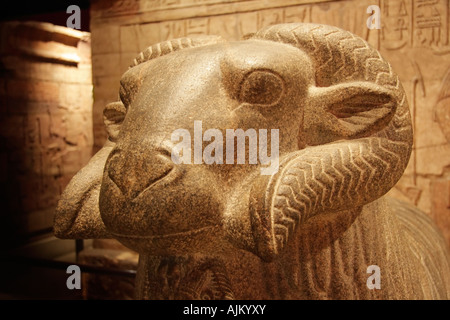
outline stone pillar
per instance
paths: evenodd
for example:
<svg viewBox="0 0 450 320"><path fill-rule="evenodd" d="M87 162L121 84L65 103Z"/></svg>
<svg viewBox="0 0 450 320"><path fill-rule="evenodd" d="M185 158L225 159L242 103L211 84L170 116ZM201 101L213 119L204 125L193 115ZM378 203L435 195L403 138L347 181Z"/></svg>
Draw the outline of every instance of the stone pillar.
<svg viewBox="0 0 450 320"><path fill-rule="evenodd" d="M0 227L2 240L0 246L11 246L28 240L39 234L52 234L53 217L56 204L63 189L71 178L91 158L93 145L92 112L93 97L91 63L90 34L46 23L32 22L5 22L0 25L0 169L1 190L0 194L2 206Z"/></svg>

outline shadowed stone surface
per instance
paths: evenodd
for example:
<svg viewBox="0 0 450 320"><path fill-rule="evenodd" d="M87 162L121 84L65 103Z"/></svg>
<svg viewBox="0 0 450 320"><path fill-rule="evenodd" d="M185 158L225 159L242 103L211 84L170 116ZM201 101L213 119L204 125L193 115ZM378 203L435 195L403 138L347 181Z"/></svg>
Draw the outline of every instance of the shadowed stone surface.
<svg viewBox="0 0 450 320"><path fill-rule="evenodd" d="M92 111L93 100L92 91L91 48L90 34L76 30L43 22L23 21L1 21L0 26L0 199L2 206L0 217L0 247L6 250L41 239L51 233L55 208L63 190L72 178L92 157L93 138Z"/></svg>
<svg viewBox="0 0 450 320"><path fill-rule="evenodd" d="M261 29L243 41L229 42L213 36L175 39L151 46L138 56L121 79L120 100L106 106L104 116L109 138L102 150L73 179L62 196L55 218L55 234L64 238L96 238L113 237L140 254L136 286L136 299L446 299L450 292L449 253L444 240L429 218L417 210L384 196L402 176L410 156L412 145L412 127L405 93L391 66L361 38L335 27L313 24L281 24ZM192 137L196 136L194 121L201 121L203 135L211 128L223 133L228 129L279 129L279 168L273 175L261 175L262 165L249 163L250 149L246 150L246 164L175 164L170 157L176 145L172 139L174 130L183 129ZM381 272L381 289L369 289L367 267L377 265ZM210 146L204 138L202 151Z"/></svg>

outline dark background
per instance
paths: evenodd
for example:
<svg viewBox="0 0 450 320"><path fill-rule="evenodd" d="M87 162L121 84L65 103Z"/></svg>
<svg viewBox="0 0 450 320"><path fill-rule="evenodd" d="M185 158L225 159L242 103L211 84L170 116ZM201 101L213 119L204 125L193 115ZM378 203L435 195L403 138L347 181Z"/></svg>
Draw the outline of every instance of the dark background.
<svg viewBox="0 0 450 320"><path fill-rule="evenodd" d="M71 5L78 5L81 10L81 31L89 31L89 0L74 0L68 1L64 0L50 1L29 0L25 1L21 0L13 0L0 3L0 21L15 20L22 20L48 22L57 25L66 26L66 22L71 13L66 13L67 7Z"/></svg>

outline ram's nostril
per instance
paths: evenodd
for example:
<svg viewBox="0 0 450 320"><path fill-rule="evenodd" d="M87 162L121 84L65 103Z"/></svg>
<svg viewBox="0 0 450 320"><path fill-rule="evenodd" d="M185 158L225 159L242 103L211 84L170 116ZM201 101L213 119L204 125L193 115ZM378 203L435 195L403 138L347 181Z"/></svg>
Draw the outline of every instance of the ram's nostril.
<svg viewBox="0 0 450 320"><path fill-rule="evenodd" d="M136 198L139 194L167 176L173 169L174 165L167 156L162 154L159 152L154 152L137 157L130 157L124 152L116 152L110 159L107 165L107 172L111 181L115 183L125 197L132 199Z"/></svg>

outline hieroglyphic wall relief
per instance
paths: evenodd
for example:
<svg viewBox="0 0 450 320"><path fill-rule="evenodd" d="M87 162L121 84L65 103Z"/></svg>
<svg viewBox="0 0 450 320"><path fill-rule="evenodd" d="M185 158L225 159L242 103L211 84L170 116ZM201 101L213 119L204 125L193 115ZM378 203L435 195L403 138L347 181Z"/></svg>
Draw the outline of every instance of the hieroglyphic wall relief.
<svg viewBox="0 0 450 320"><path fill-rule="evenodd" d="M399 1L381 1L382 17L382 24L380 44L382 53L387 59L391 59L395 68L399 73L408 94L415 132L413 153L407 170L404 176L397 186L392 195L406 199L417 205L433 217L442 229L449 230L449 203L444 204L443 198L448 199L449 170L450 166L450 147L446 132L449 125L448 113L450 109L446 99L449 78L447 75L450 64L449 29L449 2L444 0L403 0ZM436 184L440 185L444 191L437 192ZM450 234L446 231L447 238L450 243Z"/></svg>
<svg viewBox="0 0 450 320"><path fill-rule="evenodd" d="M1 176L0 181L2 212L0 221L1 245L8 248L31 240L38 236L48 236L52 231L54 209L63 189L75 173L84 165L91 155L93 142L92 127L92 91L90 45L90 34L46 23L32 22L11 22L0 23L0 164Z"/></svg>
<svg viewBox="0 0 450 320"><path fill-rule="evenodd" d="M435 110L434 109L435 115L435 119L439 124L441 129L445 135L446 141L450 143L450 127L448 124L450 117L450 109L449 107L450 103L449 98L450 100L450 69L448 69L442 81L442 83L436 103Z"/></svg>
<svg viewBox="0 0 450 320"><path fill-rule="evenodd" d="M382 39L384 48L393 50L399 49L405 46L414 47L430 47L434 50L438 51L444 47L448 46L448 2L439 0L412 0L390 1L384 0L380 2L383 15Z"/></svg>

